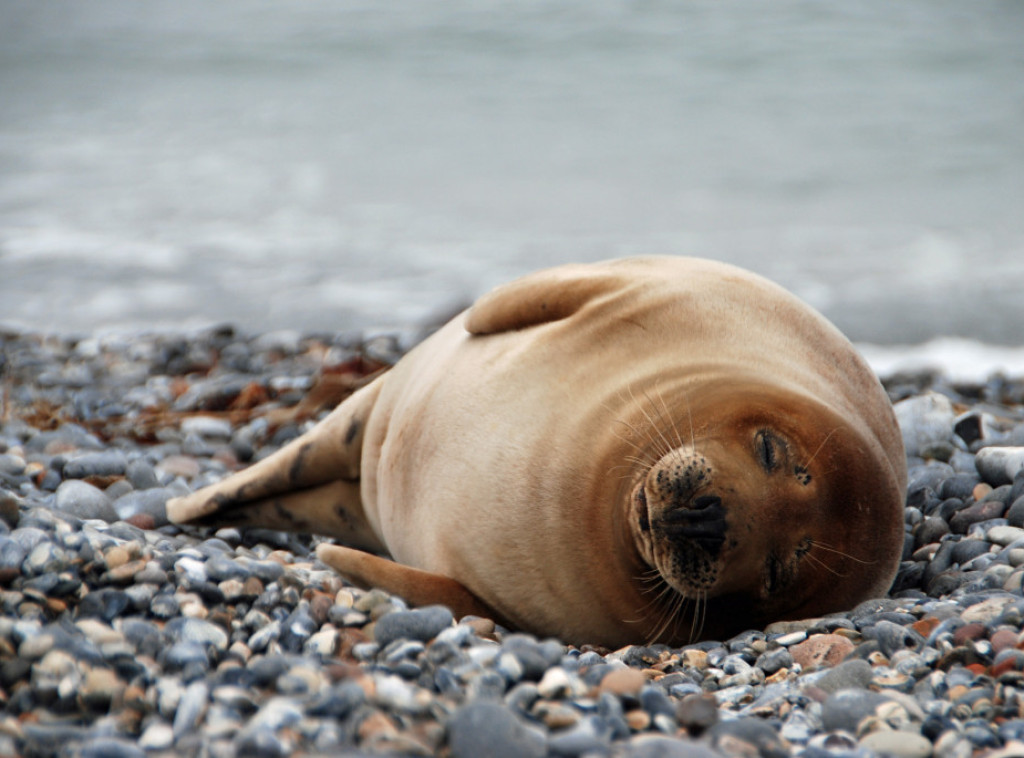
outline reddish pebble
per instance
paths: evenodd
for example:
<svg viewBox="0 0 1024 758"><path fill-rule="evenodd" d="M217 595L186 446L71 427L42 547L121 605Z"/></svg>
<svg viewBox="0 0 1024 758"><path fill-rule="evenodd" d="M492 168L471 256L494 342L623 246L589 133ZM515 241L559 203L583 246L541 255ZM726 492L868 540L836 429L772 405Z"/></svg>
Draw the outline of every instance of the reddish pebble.
<svg viewBox="0 0 1024 758"><path fill-rule="evenodd" d="M985 625L976 622L966 624L956 630L953 634L953 639L954 645L959 646L964 644L968 641L978 640L984 636L985 632Z"/></svg>
<svg viewBox="0 0 1024 758"><path fill-rule="evenodd" d="M130 516L124 521L142 530L152 530L156 528L156 522L154 517L149 514L141 513Z"/></svg>
<svg viewBox="0 0 1024 758"><path fill-rule="evenodd" d="M1001 674L1017 670L1017 660L1013 657L1011 657L992 666L988 672L990 677L999 677Z"/></svg>
<svg viewBox="0 0 1024 758"><path fill-rule="evenodd" d="M940 620L934 616L929 616L914 622L911 626L911 628L926 639L939 624Z"/></svg>
<svg viewBox="0 0 1024 758"><path fill-rule="evenodd" d="M979 501L984 497L993 491L992 486L982 482L975 486L972 492L975 501Z"/></svg>
<svg viewBox="0 0 1024 758"><path fill-rule="evenodd" d="M616 695L636 695L647 681L647 677L639 670L630 668L615 669L602 678L598 689L602 693L610 693Z"/></svg>
<svg viewBox="0 0 1024 758"><path fill-rule="evenodd" d="M848 638L835 634L815 634L805 641L788 648L795 662L801 665L804 670L821 666L834 666L841 662L856 647Z"/></svg>
<svg viewBox="0 0 1024 758"><path fill-rule="evenodd" d="M1016 630L1008 629L1000 629L992 634L990 638L990 642L993 648L994 652L998 653L1005 649L1017 647L1020 642L1021 635Z"/></svg>

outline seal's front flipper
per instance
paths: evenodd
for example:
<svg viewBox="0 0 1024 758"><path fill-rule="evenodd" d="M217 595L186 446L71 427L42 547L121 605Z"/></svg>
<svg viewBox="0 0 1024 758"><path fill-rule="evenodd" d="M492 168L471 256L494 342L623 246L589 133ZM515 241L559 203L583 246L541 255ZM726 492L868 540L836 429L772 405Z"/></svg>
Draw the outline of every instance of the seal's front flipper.
<svg viewBox="0 0 1024 758"><path fill-rule="evenodd" d="M254 526L328 535L368 549L384 550L366 521L359 492L361 455L366 423L380 390L385 375L353 394L314 428L264 460L219 482L185 497L170 500L167 504L167 516L172 522L215 526L234 525Z"/></svg>
<svg viewBox="0 0 1024 758"><path fill-rule="evenodd" d="M462 584L448 577L399 564L392 561L357 550L330 544L321 544L316 551L320 560L359 586L378 588L403 598L412 606L439 604L447 606L457 618L469 615L481 616L501 622L501 618Z"/></svg>

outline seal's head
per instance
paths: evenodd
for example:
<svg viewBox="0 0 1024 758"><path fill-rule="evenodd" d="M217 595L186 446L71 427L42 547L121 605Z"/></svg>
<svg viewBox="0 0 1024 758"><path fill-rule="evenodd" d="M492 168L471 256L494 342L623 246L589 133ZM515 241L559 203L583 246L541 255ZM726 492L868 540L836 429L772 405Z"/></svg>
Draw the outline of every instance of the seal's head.
<svg viewBox="0 0 1024 758"><path fill-rule="evenodd" d="M879 477L879 471L892 470L871 433L813 398L767 386L727 392L728 400L690 411L695 422L691 438L670 446L665 436L649 457L654 463L642 467L630 492L630 527L640 556L662 588L663 615L679 616L685 599L693 600L685 630L681 618L665 619L654 628L676 640L709 634L729 634L785 618L803 618L851 607L859 601L886 591L895 573L903 543L902 495L896 474Z"/></svg>

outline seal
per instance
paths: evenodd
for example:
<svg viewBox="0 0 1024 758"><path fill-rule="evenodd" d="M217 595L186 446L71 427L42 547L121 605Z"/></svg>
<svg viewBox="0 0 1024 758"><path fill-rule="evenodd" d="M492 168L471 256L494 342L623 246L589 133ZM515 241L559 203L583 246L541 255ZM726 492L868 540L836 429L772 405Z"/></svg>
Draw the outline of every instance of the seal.
<svg viewBox="0 0 1024 758"><path fill-rule="evenodd" d="M327 564L357 583L393 592L414 605L444 603L457 614L488 615L506 626L579 644L681 643L728 636L778 620L810 617L847 608L888 590L903 547L904 450L891 405L877 378L843 335L813 309L771 282L733 266L691 258L655 257L556 267L527 276L490 292L401 359L392 369L352 395L309 432L254 466L167 505L171 521L204 525L252 525L325 535L345 544L320 544L316 553Z"/></svg>

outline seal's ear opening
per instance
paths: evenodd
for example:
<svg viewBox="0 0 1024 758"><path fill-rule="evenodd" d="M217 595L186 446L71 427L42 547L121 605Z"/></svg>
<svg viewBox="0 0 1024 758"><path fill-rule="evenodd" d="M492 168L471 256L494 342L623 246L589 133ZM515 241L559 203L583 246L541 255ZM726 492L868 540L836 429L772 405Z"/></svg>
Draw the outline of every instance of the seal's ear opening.
<svg viewBox="0 0 1024 758"><path fill-rule="evenodd" d="M598 267L585 264L570 264L528 275L505 285L500 286L478 299L466 314L465 327L472 335L483 335L518 330L567 318L593 299L622 288L624 282L623 277L605 267Z"/></svg>

